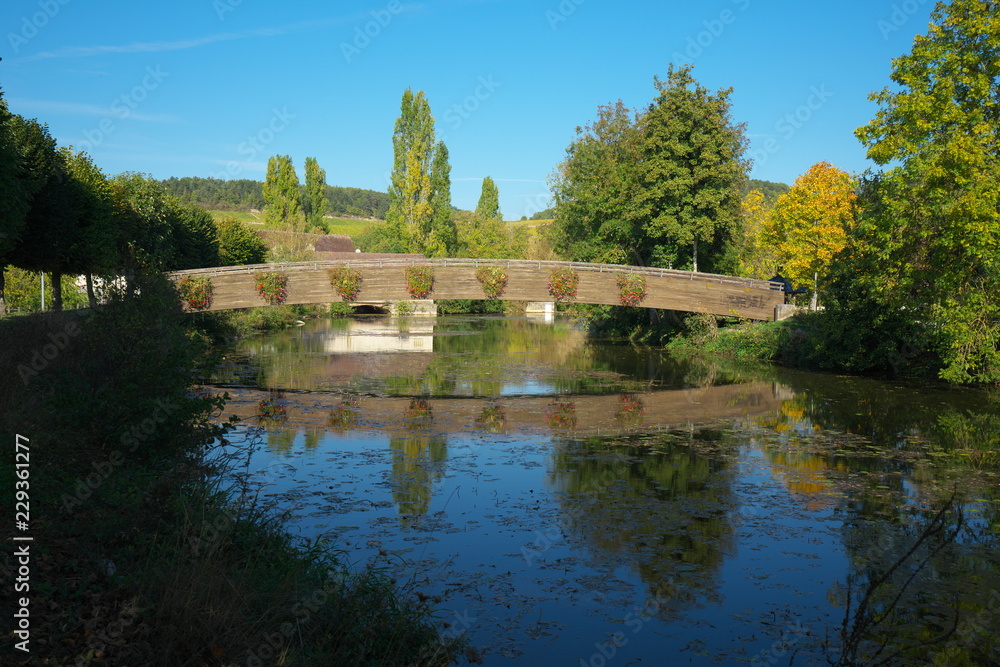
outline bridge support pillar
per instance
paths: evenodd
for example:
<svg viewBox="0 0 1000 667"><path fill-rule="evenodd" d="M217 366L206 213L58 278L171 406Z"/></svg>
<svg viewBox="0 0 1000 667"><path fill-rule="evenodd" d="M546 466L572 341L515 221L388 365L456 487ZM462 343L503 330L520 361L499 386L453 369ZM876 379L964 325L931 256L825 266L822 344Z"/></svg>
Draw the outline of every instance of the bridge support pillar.
<svg viewBox="0 0 1000 667"><path fill-rule="evenodd" d="M424 299L422 300L412 300L389 302L388 304L389 310L392 315L437 316L437 311L435 301L430 299Z"/></svg>
<svg viewBox="0 0 1000 667"><path fill-rule="evenodd" d="M544 319L547 323L554 319L555 309L555 302L550 302L530 301L525 303L525 313L528 317Z"/></svg>

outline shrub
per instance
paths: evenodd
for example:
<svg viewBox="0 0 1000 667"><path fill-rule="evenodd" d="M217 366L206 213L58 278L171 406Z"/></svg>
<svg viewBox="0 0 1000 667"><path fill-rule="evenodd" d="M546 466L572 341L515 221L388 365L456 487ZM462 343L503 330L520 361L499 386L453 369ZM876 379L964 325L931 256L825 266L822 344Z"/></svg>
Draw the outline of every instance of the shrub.
<svg viewBox="0 0 1000 667"><path fill-rule="evenodd" d="M626 274L619 277L617 281L621 306L635 306L642 302L647 293L645 276L636 274Z"/></svg>
<svg viewBox="0 0 1000 667"><path fill-rule="evenodd" d="M565 267L556 269L551 273L548 283L548 292L559 302L568 302L576 296L579 279L578 273L572 268Z"/></svg>
<svg viewBox="0 0 1000 667"><path fill-rule="evenodd" d="M430 266L421 265L405 267L404 271L405 275L407 290L412 298L417 299L423 299L432 291L434 282L434 269Z"/></svg>
<svg viewBox="0 0 1000 667"><path fill-rule="evenodd" d="M497 267L481 267L476 270L475 274L477 279L481 284L486 298L494 300L499 299L503 294L506 288L508 280L508 275L504 269Z"/></svg>
<svg viewBox="0 0 1000 667"><path fill-rule="evenodd" d="M216 221L219 249L219 264L225 266L264 263L268 247L257 233L232 216Z"/></svg>
<svg viewBox="0 0 1000 667"><path fill-rule="evenodd" d="M360 270L348 267L336 267L328 271L331 284L336 290L343 300L349 302L355 300L360 291L363 278Z"/></svg>
<svg viewBox="0 0 1000 667"><path fill-rule="evenodd" d="M177 286L182 298L189 309L200 311L209 308L211 304L214 288L210 278L205 276L188 275L179 281Z"/></svg>
<svg viewBox="0 0 1000 667"><path fill-rule="evenodd" d="M261 297L270 305L278 305L283 303L287 297L287 275L281 272L254 272L255 288Z"/></svg>

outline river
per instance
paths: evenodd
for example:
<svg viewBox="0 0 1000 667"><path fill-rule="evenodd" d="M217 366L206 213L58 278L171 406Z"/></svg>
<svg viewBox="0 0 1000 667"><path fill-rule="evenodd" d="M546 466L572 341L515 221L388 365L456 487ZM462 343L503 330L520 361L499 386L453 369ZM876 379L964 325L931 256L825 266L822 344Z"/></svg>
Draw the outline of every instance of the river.
<svg viewBox="0 0 1000 667"><path fill-rule="evenodd" d="M1000 467L1000 402L989 392L798 372L769 365L670 358L665 352L592 342L571 321L475 316L431 318L370 317L314 322L245 342L228 355L213 384L231 395L227 410L245 419L232 441L258 443L245 472L264 497L289 515L289 527L306 539L329 538L353 564L376 563L424 595L435 597L443 634L464 632L487 665L789 664L826 664L826 659L871 658L885 637L887 653L952 632L930 651L968 651L974 660L1000 659L996 641L1000 628L998 474ZM869 629L855 614L868 586L912 550L861 607L887 618ZM934 518L954 492L957 500L935 522Z"/></svg>

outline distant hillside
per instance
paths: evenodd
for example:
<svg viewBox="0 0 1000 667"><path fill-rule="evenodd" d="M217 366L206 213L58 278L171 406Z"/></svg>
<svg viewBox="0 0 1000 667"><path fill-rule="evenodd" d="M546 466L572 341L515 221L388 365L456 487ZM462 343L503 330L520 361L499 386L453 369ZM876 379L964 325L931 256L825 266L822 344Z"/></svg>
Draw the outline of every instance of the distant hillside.
<svg viewBox="0 0 1000 667"><path fill-rule="evenodd" d="M790 186L784 183L755 179L750 179L745 188L744 195L749 192L755 189L761 191L766 202L772 202L780 196L790 190Z"/></svg>
<svg viewBox="0 0 1000 667"><path fill-rule="evenodd" d="M185 203L197 205L212 210L237 210L264 209L263 190L263 182L245 179L227 180L196 177L171 178L159 182L171 193ZM326 192L327 208L325 214L340 217L352 217L384 219L389 206L389 196L385 193L371 190L349 187L327 186Z"/></svg>

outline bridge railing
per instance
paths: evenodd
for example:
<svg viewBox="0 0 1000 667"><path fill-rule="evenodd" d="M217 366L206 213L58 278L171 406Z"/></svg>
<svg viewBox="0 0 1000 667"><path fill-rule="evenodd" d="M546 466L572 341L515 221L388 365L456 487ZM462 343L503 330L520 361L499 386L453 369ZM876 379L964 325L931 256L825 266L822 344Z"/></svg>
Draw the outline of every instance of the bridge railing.
<svg viewBox="0 0 1000 667"><path fill-rule="evenodd" d="M169 272L167 276L176 277L184 275L221 275L250 274L260 271L286 271L319 270L343 266L359 268L378 268L423 265L446 267L497 267L511 269L550 271L560 268L571 268L584 271L606 273L628 273L654 277L667 277L682 280L697 281L744 286L755 289L780 291L784 289L783 283L757 279L715 274L638 266L542 260L504 259L425 258L414 257L402 258L360 258L356 259L338 260L323 260L216 267Z"/></svg>

